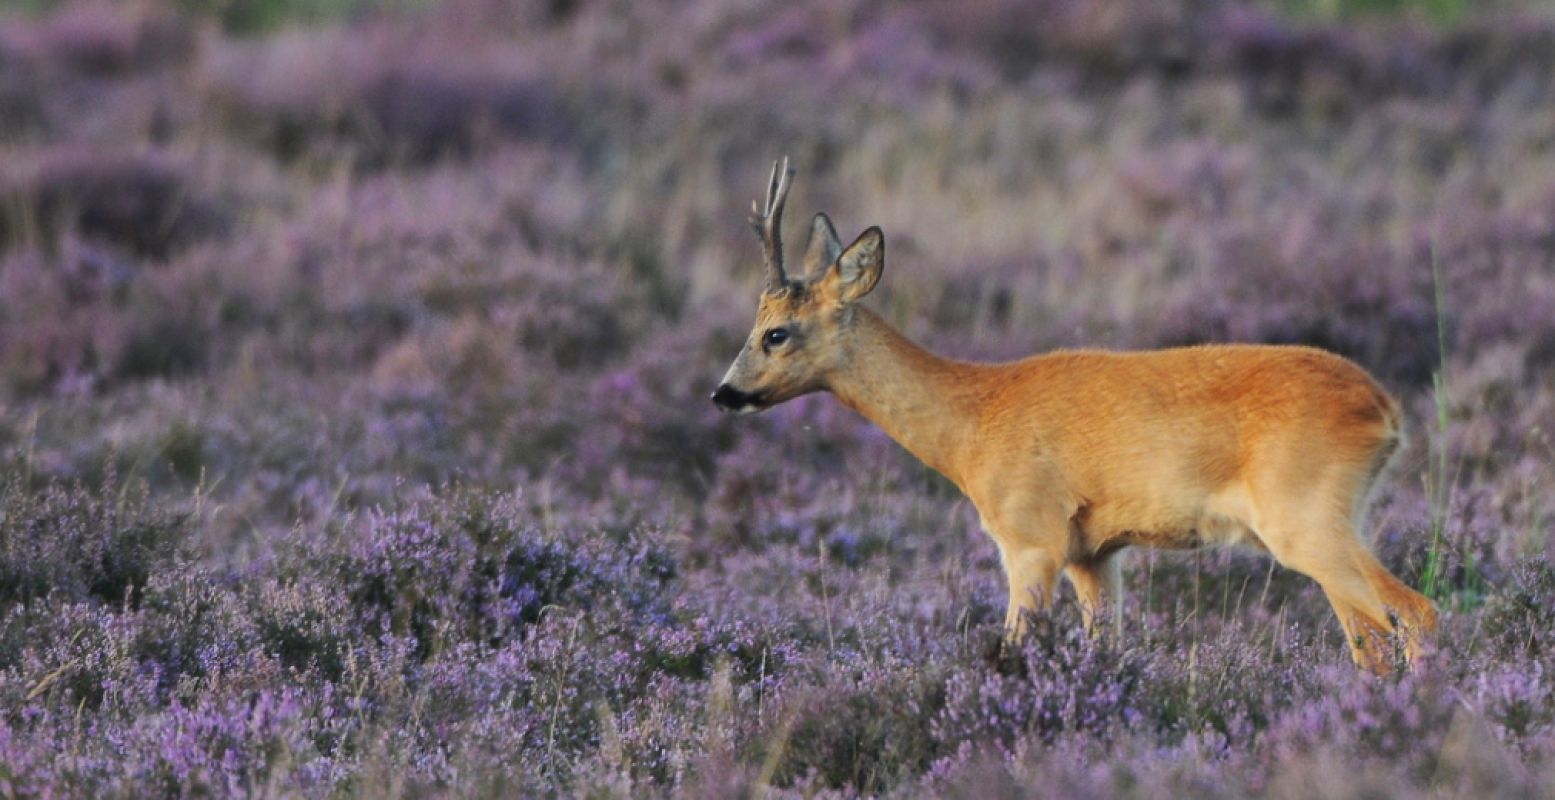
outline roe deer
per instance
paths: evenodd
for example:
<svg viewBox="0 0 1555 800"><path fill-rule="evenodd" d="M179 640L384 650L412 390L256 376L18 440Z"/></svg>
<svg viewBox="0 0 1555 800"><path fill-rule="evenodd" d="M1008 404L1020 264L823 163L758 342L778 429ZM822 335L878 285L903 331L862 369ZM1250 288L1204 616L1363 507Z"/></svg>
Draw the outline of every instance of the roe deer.
<svg viewBox="0 0 1555 800"><path fill-rule="evenodd" d="M790 279L784 269L780 219L793 174L786 161L774 165L765 203L750 219L763 244L767 275L753 330L711 400L726 411L753 412L823 389L879 426L910 452L953 482L971 499L1001 555L1008 582L1007 636L1020 637L1026 614L1048 606L1060 571L1071 581L1088 628L1105 601L1120 612L1119 551L1133 545L1177 549L1212 544L1248 544L1318 581L1340 621L1357 664L1378 673L1391 670L1389 634L1398 628L1411 658L1436 622L1431 602L1393 577L1357 535L1371 489L1399 442L1399 406L1361 367L1337 355L1302 346L1210 345L1145 352L1059 351L1001 364L967 363L938 357L915 345L860 302L882 275L885 240L873 226L844 249L824 213L813 218L802 277Z"/></svg>

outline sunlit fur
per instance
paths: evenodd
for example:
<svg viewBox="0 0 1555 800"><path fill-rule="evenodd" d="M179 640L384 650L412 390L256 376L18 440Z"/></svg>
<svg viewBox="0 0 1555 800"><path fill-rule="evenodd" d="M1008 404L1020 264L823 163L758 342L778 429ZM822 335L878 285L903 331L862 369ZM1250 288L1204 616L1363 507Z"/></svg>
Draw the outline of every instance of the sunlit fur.
<svg viewBox="0 0 1555 800"><path fill-rule="evenodd" d="M1175 549L1214 544L1249 545L1318 581L1347 634L1354 660L1371 671L1388 672L1393 661L1389 638L1395 622L1411 657L1436 622L1432 604L1386 571L1358 535L1372 487L1400 440L1399 406L1362 368L1335 354L1300 346L1213 345L1144 352L1059 351L999 365L943 359L915 345L857 300L877 282L884 262L883 238L872 228L828 267L761 297L755 326L724 384L762 397L761 408L824 389L878 425L914 455L949 478L972 500L1001 554L1010 587L1006 626L1011 637L1022 634L1026 615L1049 604L1060 572L1072 582L1089 626L1104 603L1118 609L1118 554L1130 545ZM763 349L761 337L776 326L792 331L786 345Z"/></svg>

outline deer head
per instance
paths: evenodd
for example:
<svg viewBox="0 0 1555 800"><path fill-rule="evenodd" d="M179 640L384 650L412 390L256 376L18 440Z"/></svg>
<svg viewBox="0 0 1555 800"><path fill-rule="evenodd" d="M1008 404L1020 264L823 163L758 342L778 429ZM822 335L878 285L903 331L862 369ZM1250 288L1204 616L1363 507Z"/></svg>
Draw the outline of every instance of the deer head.
<svg viewBox="0 0 1555 800"><path fill-rule="evenodd" d="M753 203L749 222L762 242L766 280L759 302L755 324L743 347L711 398L721 409L742 413L756 412L804 394L828 388L828 377L848 364L852 304L870 292L878 282L883 268L884 242L880 229L872 226L844 249L828 217L820 212L813 219L803 262L804 274L793 280L785 273L781 236L781 216L794 173L786 158L774 164L764 207Z"/></svg>

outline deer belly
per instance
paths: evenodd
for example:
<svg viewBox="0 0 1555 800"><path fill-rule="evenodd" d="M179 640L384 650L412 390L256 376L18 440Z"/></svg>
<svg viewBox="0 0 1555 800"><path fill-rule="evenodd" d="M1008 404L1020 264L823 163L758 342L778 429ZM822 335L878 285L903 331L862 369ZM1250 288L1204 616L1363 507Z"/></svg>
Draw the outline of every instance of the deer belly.
<svg viewBox="0 0 1555 800"><path fill-rule="evenodd" d="M1094 508L1077 521L1094 552L1104 552L1126 546L1137 546L1174 550L1189 550L1207 546L1248 546L1265 549L1245 519L1243 504L1234 496L1213 496L1191 507L1150 509L1151 513L1142 513L1146 509L1121 507L1116 509Z"/></svg>

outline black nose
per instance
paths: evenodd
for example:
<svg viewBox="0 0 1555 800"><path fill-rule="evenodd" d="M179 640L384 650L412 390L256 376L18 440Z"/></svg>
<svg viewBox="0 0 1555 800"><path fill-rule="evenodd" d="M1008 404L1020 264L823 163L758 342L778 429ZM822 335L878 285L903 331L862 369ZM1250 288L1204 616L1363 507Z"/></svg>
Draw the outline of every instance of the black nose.
<svg viewBox="0 0 1555 800"><path fill-rule="evenodd" d="M726 383L718 386L711 396L712 402L722 409L731 409L737 407L736 398L743 394Z"/></svg>
<svg viewBox="0 0 1555 800"><path fill-rule="evenodd" d="M723 410L736 410L759 404L758 394L748 393L737 389L730 384L724 383L719 386L711 396L711 401Z"/></svg>

